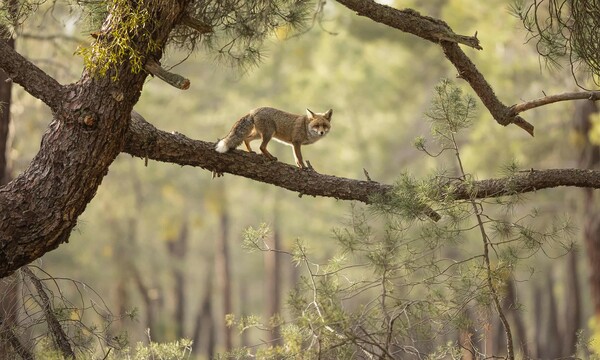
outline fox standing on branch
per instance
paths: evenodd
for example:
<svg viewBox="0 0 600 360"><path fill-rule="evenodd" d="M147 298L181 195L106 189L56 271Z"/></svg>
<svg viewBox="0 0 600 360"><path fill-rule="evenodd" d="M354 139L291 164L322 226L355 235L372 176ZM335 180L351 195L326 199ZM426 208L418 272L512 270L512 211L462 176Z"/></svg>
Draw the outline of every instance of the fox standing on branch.
<svg viewBox="0 0 600 360"><path fill-rule="evenodd" d="M301 152L301 145L312 144L326 135L331 127L332 108L324 113L315 113L308 109L306 115L296 115L272 108L262 107L251 111L235 123L227 136L219 141L215 148L217 152L224 153L239 146L243 142L249 152L253 152L250 146L251 141L261 138L260 150L266 157L272 160L278 160L267 149L267 145L272 138L289 145L293 146L296 165L301 168L306 168Z"/></svg>

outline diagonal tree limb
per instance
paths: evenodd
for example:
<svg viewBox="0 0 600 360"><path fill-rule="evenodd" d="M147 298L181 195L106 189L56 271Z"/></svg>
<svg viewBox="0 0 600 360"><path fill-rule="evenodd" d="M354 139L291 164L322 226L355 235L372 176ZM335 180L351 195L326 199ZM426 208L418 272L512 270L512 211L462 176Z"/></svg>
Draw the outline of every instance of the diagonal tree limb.
<svg viewBox="0 0 600 360"><path fill-rule="evenodd" d="M331 197L342 200L354 200L370 204L374 196L389 194L393 189L392 185L371 181L356 180L318 173L314 171L299 169L288 164L266 160L262 155L236 150L223 154L216 152L213 143L191 139L179 133L168 133L157 129L134 111L123 151L137 157L182 165L195 166L211 171L234 174L287 189L303 195ZM492 198L532 192L539 190L564 186L600 189L600 171L591 170L567 169L532 170L519 172L508 177L467 182L456 180L440 180L437 185L440 198L449 197L460 200Z"/></svg>
<svg viewBox="0 0 600 360"><path fill-rule="evenodd" d="M56 110L60 102L59 100L63 92L63 86L54 79L14 50L5 40L0 39L0 68L4 70L12 81L22 86L30 94L46 103L51 109Z"/></svg>
<svg viewBox="0 0 600 360"><path fill-rule="evenodd" d="M503 104L497 97L489 84L470 59L457 44L463 44L478 49L482 49L476 37L471 37L469 42L459 40L460 35L456 35L446 23L441 20L421 15L413 10L399 10L383 4L378 4L371 0L337 0L338 2L362 16L366 16L376 22L382 23L404 32L410 33L424 39L440 45L449 61L455 66L459 73L459 77L467 81L498 123L504 126L512 123L520 127L533 136L534 127L522 118L512 112L510 107Z"/></svg>
<svg viewBox="0 0 600 360"><path fill-rule="evenodd" d="M505 105L498 99L490 85L484 77L469 58L456 43L444 41L440 44L448 60L455 66L459 73L459 77L467 81L497 122L502 125L506 126L512 123L520 127L533 136L534 134L534 127L522 118L511 111L511 108Z"/></svg>
<svg viewBox="0 0 600 360"><path fill-rule="evenodd" d="M417 36L435 43L446 41L463 44L470 47L480 50L482 49L476 36L467 36L455 34L452 30L444 21L430 17L424 16L412 9L407 9L401 10L370 0L336 0L341 4L354 11L359 15L371 18L373 20L397 29Z"/></svg>
<svg viewBox="0 0 600 360"><path fill-rule="evenodd" d="M55 344L62 354L65 359L74 359L75 355L70 344L69 339L67 335L54 314L52 305L41 281L27 266L22 267L23 272L33 284L39 296L41 301L40 305L45 315L46 322L54 340Z"/></svg>

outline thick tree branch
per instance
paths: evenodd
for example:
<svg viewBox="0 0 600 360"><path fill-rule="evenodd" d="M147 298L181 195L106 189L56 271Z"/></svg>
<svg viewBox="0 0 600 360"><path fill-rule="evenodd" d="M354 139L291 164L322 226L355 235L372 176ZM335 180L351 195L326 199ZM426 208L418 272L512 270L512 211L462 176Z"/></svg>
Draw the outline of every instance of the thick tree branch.
<svg viewBox="0 0 600 360"><path fill-rule="evenodd" d="M235 150L224 154L216 153L213 143L190 139L180 133L168 133L157 129L146 121L138 114L134 112L123 152L138 157L183 165L197 166L212 171L234 174L281 187L304 195L332 197L343 200L354 200L369 204L374 196L389 194L393 186L372 181L366 181L344 178L323 174L308 170L302 170L288 164L266 160L264 156L239 150ZM600 171L574 169L526 170L508 177L468 182L456 180L438 182L440 198L448 196L454 199L463 200L478 198L491 198L526 193L544 189L565 186L600 189Z"/></svg>
<svg viewBox="0 0 600 360"><path fill-rule="evenodd" d="M386 5L377 3L371 0L336 0L341 4L354 11L359 15L368 17L377 22L379 22L404 32L410 33L417 36L435 43L446 41L463 44L479 50L482 49L476 36L467 36L455 34L447 24L441 20L421 15L414 10L410 9L399 10Z"/></svg>
<svg viewBox="0 0 600 360"><path fill-rule="evenodd" d="M588 91L584 92L579 92L565 93L547 96L533 100L514 105L510 108L515 115L522 112L538 107L561 101L578 100L590 100L595 101L600 99L600 91Z"/></svg>
<svg viewBox="0 0 600 360"><path fill-rule="evenodd" d="M558 169L536 170L532 169L528 171L524 171L508 177L475 181L471 183L459 183L455 181L443 183L444 188L451 189L451 196L456 199L481 198L492 198L526 193L540 190L565 186L571 187L600 189L600 171L596 170L568 169Z"/></svg>
<svg viewBox="0 0 600 360"><path fill-rule="evenodd" d="M320 174L314 171L300 169L287 163L269 161L264 156L239 150L221 154L214 150L214 143L190 139L180 133L168 133L157 129L133 111L132 119L126 139L124 152L138 157L151 159L159 161L200 167L211 171L234 174L281 187L297 192L301 195L324 196L344 200L354 200L369 203L370 196L391 190L391 186L380 184L376 182L355 180Z"/></svg>
<svg viewBox="0 0 600 360"><path fill-rule="evenodd" d="M4 70L12 81L22 86L28 93L44 102L53 110L57 108L59 104L58 100L63 92L63 86L47 74L18 53L4 40L0 39L0 68Z"/></svg>
<svg viewBox="0 0 600 360"><path fill-rule="evenodd" d="M469 58L461 49L458 44L464 44L480 50L479 40L475 37L463 37L470 41L460 41L460 35L456 35L446 23L438 19L424 16L413 10L399 10L386 5L376 3L371 0L337 0L337 1L360 15L368 17L374 21L385 24L398 30L412 34L440 45L446 56L458 71L460 77L467 81L498 123L504 126L512 123L520 127L533 136L534 127L522 118L513 113L509 107L500 102L491 87Z"/></svg>

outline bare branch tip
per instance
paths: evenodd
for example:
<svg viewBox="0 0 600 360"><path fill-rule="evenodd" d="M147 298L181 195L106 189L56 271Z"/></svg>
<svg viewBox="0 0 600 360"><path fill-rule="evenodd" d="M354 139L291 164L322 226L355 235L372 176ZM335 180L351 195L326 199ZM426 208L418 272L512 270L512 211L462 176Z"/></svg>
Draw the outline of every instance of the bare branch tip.
<svg viewBox="0 0 600 360"><path fill-rule="evenodd" d="M151 59L146 62L144 67L147 72L157 77L176 88L183 90L187 90L190 86L190 80L182 76L168 71L161 67L159 63L152 59Z"/></svg>

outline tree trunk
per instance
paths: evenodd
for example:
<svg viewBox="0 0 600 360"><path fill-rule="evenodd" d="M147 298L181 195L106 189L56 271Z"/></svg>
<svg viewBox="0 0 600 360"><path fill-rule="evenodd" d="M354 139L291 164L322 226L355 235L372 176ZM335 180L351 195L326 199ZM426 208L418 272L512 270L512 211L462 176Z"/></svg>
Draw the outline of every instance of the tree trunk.
<svg viewBox="0 0 600 360"><path fill-rule="evenodd" d="M205 285L205 293L202 299L196 316L193 335L193 344L197 354L204 353L207 359L212 359L214 355L215 343L215 323L213 317L213 309L212 304L213 300L213 272L208 270Z"/></svg>
<svg viewBox="0 0 600 360"><path fill-rule="evenodd" d="M514 338L516 339L524 358L526 359L530 358L530 353L528 347L526 330L519 308L516 285L514 280L511 278L506 285L506 292L505 299L503 302L503 307L508 316L510 317L514 326Z"/></svg>
<svg viewBox="0 0 600 360"><path fill-rule="evenodd" d="M41 141L40 150L23 173L0 190L0 278L9 275L21 266L29 263L67 241L79 217L96 193L110 165L123 148L132 110L140 95L147 73L143 71L134 73L132 62L123 61L104 76L93 76L86 70L78 82L63 86L12 49L6 40L0 40L0 68L11 75L11 79L25 88L27 92L45 102L52 110L53 118ZM139 51L143 59L160 59L169 34L181 16L188 1L149 0L144 4L152 15L152 20L140 25L139 34L132 34L131 42ZM122 15L110 14L102 26L97 42L107 41L111 32L123 22ZM155 46L148 46L148 33Z"/></svg>
<svg viewBox="0 0 600 360"><path fill-rule="evenodd" d="M560 332L558 322L558 311L554 289L554 283L553 274L548 274L545 296L548 300L546 309L547 323L546 330L541 334L545 339L545 344L542 353L537 355L538 357L546 359L553 359L561 357L561 351Z"/></svg>

